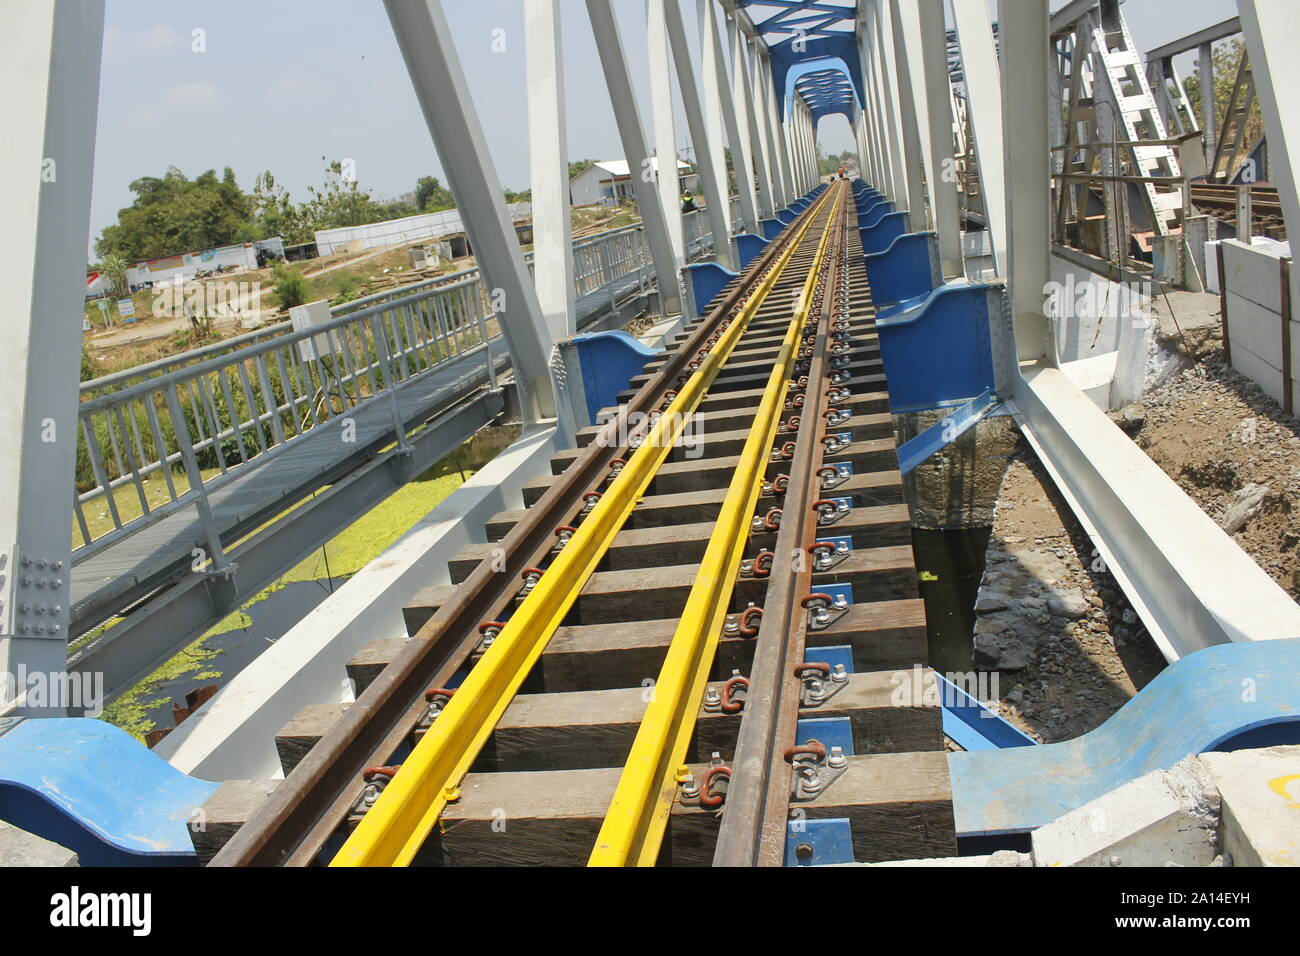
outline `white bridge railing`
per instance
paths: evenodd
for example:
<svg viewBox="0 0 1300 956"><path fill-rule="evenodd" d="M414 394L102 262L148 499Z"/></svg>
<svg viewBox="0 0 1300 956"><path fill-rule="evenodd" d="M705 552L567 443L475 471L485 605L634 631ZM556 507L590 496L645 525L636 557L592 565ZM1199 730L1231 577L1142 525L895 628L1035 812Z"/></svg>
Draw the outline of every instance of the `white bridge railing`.
<svg viewBox="0 0 1300 956"><path fill-rule="evenodd" d="M307 331L295 331L287 320L210 346L82 383L78 435L75 564L183 508L196 507L213 561L220 567L223 554L209 504L210 493L293 447L322 425L382 402L388 405L398 435L404 431L394 391L454 361L483 361L489 383L496 387L489 343L501 335L478 269L470 269L369 295L332 308L332 321ZM573 244L575 297L608 293L608 307L654 286L653 264L639 224L596 234ZM713 241L701 211L682 216L688 261L710 254Z"/></svg>

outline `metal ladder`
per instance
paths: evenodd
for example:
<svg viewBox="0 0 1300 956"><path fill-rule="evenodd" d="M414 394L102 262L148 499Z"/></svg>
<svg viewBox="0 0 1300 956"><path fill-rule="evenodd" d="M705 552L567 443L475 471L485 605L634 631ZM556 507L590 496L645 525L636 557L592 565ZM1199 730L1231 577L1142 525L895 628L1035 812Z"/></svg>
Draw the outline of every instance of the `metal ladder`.
<svg viewBox="0 0 1300 956"><path fill-rule="evenodd" d="M1117 3L1102 3L1088 14L1089 22L1085 35L1091 38L1093 53L1093 100L1099 102L1108 102L1114 110L1125 142L1167 139L1166 128L1126 24ZM1180 192L1159 193L1153 183L1139 183L1138 189L1145 199L1155 231L1161 236L1179 229L1183 200ZM1136 176L1176 177L1181 173L1173 147L1166 144L1132 147L1127 148Z"/></svg>

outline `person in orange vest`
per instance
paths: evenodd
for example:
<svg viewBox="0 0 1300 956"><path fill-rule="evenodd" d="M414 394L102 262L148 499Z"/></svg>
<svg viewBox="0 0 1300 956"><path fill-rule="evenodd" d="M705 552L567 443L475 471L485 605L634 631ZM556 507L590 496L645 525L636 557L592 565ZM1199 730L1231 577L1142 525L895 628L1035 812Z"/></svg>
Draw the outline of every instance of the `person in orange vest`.
<svg viewBox="0 0 1300 956"><path fill-rule="evenodd" d="M842 164L838 169L838 178L842 180L845 175L845 170Z"/></svg>

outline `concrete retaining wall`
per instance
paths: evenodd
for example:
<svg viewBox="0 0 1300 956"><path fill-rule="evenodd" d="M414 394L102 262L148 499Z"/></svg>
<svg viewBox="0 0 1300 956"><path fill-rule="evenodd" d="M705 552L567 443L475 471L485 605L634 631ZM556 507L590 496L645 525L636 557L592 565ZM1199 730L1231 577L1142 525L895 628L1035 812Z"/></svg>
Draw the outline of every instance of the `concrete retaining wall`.
<svg viewBox="0 0 1300 956"><path fill-rule="evenodd" d="M1300 372L1300 326L1292 309L1287 320L1283 319L1282 263L1287 259L1285 247L1275 243L1247 245L1236 240L1225 240L1217 244L1222 252L1224 277L1214 276L1216 283L1222 282L1230 358L1235 369L1255 382L1270 396L1285 406L1289 395L1294 402L1300 394L1296 379ZM1289 382L1284 371L1284 345L1289 333L1291 357ZM1296 277L1292 276L1292 302L1295 298ZM1206 259L1217 258L1211 249Z"/></svg>

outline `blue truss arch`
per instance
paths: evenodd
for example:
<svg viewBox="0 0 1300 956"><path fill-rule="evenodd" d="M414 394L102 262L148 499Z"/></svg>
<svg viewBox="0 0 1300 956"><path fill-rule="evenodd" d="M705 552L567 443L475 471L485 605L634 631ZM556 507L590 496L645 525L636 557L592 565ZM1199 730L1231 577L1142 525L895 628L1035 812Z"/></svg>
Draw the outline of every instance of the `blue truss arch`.
<svg viewBox="0 0 1300 956"><path fill-rule="evenodd" d="M784 116L789 116L796 93L802 97L809 108L815 120L834 113L844 113L851 121L860 103L848 65L840 57L824 56L798 62L789 67L785 74Z"/></svg>
<svg viewBox="0 0 1300 956"><path fill-rule="evenodd" d="M792 102L789 76L793 73L805 83L797 91L806 99L816 118L840 112L852 118L856 105L866 100L855 36L857 0L737 0L737 4L748 14L770 55L775 93L782 103L783 119L788 116ZM822 63L821 71L832 70L814 78L813 71L803 69L803 64Z"/></svg>

